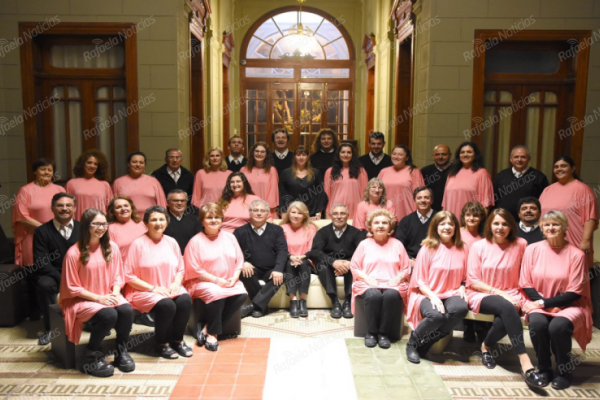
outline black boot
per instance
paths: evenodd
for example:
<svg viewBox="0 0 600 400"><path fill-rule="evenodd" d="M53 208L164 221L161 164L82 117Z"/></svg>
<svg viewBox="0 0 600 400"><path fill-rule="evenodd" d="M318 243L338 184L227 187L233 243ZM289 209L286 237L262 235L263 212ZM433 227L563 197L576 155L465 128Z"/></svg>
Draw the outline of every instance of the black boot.
<svg viewBox="0 0 600 400"><path fill-rule="evenodd" d="M291 300L290 303L290 307L289 311L290 313L290 317L294 318L298 318L299 317L298 304L298 300Z"/></svg>
<svg viewBox="0 0 600 400"><path fill-rule="evenodd" d="M419 346L419 342L416 335L414 331L412 331L408 342L406 346L406 352L407 360L411 362L416 364L420 363L420 358L419 353L417 350Z"/></svg>
<svg viewBox="0 0 600 400"><path fill-rule="evenodd" d="M443 334L442 334L437 331L436 330L434 335L430 337L429 335L423 340L417 350L421 358L425 358L431 347L445 336L447 335Z"/></svg>
<svg viewBox="0 0 600 400"><path fill-rule="evenodd" d="M299 316L302 317L308 317L307 302L306 300L300 300L299 303Z"/></svg>
<svg viewBox="0 0 600 400"><path fill-rule="evenodd" d="M115 357L113 365L121 371L124 372L131 372L135 370L135 363L131 356L128 354L126 342L117 342L117 350L116 348L117 353Z"/></svg>
<svg viewBox="0 0 600 400"><path fill-rule="evenodd" d="M114 373L114 367L106 363L104 359L104 355L99 351L92 351L86 348L83 360L82 372L91 375L95 377L111 377Z"/></svg>

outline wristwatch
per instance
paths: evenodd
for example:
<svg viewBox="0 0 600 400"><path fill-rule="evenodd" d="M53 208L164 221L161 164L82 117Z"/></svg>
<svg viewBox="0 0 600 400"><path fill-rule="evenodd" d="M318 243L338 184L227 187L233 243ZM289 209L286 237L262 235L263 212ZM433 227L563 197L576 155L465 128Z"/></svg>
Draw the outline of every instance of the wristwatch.
<svg viewBox="0 0 600 400"><path fill-rule="evenodd" d="M545 304L544 301L545 300L541 300L541 299L536 302L541 305L543 308Z"/></svg>

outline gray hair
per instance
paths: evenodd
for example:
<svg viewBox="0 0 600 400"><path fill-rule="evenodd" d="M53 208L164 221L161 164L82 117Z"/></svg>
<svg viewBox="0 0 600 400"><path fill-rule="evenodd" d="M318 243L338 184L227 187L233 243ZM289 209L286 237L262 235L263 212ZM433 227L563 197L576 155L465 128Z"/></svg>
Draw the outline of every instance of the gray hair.
<svg viewBox="0 0 600 400"><path fill-rule="evenodd" d="M332 213L335 208L339 207L343 207L345 208L347 213L349 213L349 209L345 204L339 203L335 203L337 204L332 205L330 209L330 213Z"/></svg>
<svg viewBox="0 0 600 400"><path fill-rule="evenodd" d="M531 158L531 153L529 149L526 145L516 145L511 149L510 156L512 156L513 152L518 149L524 149L527 153L528 157Z"/></svg>
<svg viewBox="0 0 600 400"><path fill-rule="evenodd" d="M180 189L174 189L170 191L167 196L167 201L168 201L171 195L178 194L182 194L186 195L186 201L188 196L186 192Z"/></svg>
<svg viewBox="0 0 600 400"><path fill-rule="evenodd" d="M563 233L566 233L568 226L568 220L566 216L560 211L559 211L551 210L553 211L549 211L542 216L539 222L540 226L543 225L546 221L550 221L550 220L558 222L561 226Z"/></svg>
<svg viewBox="0 0 600 400"><path fill-rule="evenodd" d="M165 158L167 158L169 157L169 153L173 151L177 151L178 152L183 156L183 154L181 150L177 148L168 148L170 149L166 150L165 154Z"/></svg>
<svg viewBox="0 0 600 400"><path fill-rule="evenodd" d="M255 205L260 204L264 205L266 207L267 211L267 213L270 209L270 207L267 201L260 199L256 200L254 200L250 205L250 210L254 208Z"/></svg>

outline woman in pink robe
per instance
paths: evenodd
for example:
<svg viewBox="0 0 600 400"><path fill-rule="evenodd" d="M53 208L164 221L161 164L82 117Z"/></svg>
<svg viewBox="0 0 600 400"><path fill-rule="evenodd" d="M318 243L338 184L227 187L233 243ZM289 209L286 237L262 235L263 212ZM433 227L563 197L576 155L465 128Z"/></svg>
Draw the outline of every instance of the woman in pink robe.
<svg viewBox="0 0 600 400"><path fill-rule="evenodd" d="M51 208L51 201L53 196L58 193L65 191L62 187L52 183L54 179L55 165L54 161L42 158L34 162L32 168L34 175L34 181L20 188L16 196L13 208L12 221L12 225L15 237L14 239L15 247L15 264L22 266L31 266L34 264L33 255L33 234L36 228L49 221L54 218ZM37 300L33 297L32 302L37 304Z"/></svg>
<svg viewBox="0 0 600 400"><path fill-rule="evenodd" d="M378 176L386 186L388 194L388 200L392 202L395 208L395 217L398 222L407 215L417 210L414 200L414 190L419 187L425 186L424 180L420 171L413 163L412 154L408 147L401 145L396 145L391 154L391 158L393 166L382 169Z"/></svg>
<svg viewBox="0 0 600 400"><path fill-rule="evenodd" d="M307 304L307 296L311 279L312 262L305 255L311 250L313 240L318 230L315 224L311 220L308 208L305 204L299 201L294 201L288 205L287 212L285 213L280 225L283 229L288 247L289 257L284 270L284 280L286 284L287 293L290 298L290 307L289 311L292 318L304 317L308 317ZM300 301L297 300L297 293L299 293Z"/></svg>
<svg viewBox="0 0 600 400"><path fill-rule="evenodd" d="M140 152L133 152L128 157L128 174L116 179L113 183L113 189L114 195L119 195L128 196L134 203L140 215L144 215L145 211L152 206L157 205L167 208L167 203L165 195L162 187L156 178L144 174L146 163L146 157L144 153Z"/></svg>
<svg viewBox="0 0 600 400"><path fill-rule="evenodd" d="M248 181L254 194L268 203L270 208L270 218L278 218L277 208L279 205L279 179L277 171L273 165L272 154L268 145L263 142L258 142L249 149L248 161L246 165L239 171L244 174Z"/></svg>
<svg viewBox="0 0 600 400"><path fill-rule="evenodd" d="M234 235L221 230L223 215L222 209L213 202L200 207L199 218L205 230L193 237L187 245L184 256L185 268L184 286L193 299L200 298L206 305L206 321L198 322L197 331L197 341L199 346L205 345L206 349L212 351L218 351L217 335L222 334L223 328L234 315L241 308L247 297L247 293L243 283L238 279L244 264L243 253Z"/></svg>
<svg viewBox="0 0 600 400"><path fill-rule="evenodd" d="M395 220L397 220L395 216L395 208L393 202L388 197L386 186L384 184L380 178L372 178L368 183L364 191L362 201L358 204L356 214L352 224L355 228L367 231L366 220L368 215L373 211L379 209L386 209L393 215Z"/></svg>
<svg viewBox="0 0 600 400"><path fill-rule="evenodd" d="M116 331L116 355L114 365L123 372L132 372L136 365L126 350L132 325L132 310L129 304L121 294L121 288L124 284L123 277L122 260L118 246L109 240L107 233L108 225L105 215L99 210L92 208L85 211L82 216L78 243L70 248L64 258L60 292L60 306L63 313L68 341L79 344L83 323L89 321L92 328L88 345L86 347L83 363L83 372L98 377L107 377L113 375L115 366L106 364L101 351L101 343L113 327Z"/></svg>
<svg viewBox="0 0 600 400"><path fill-rule="evenodd" d="M335 151L333 166L326 171L324 179L324 187L329 200L326 211L328 219L331 219L330 213L332 205L343 204L349 209L349 219L355 218L357 207L368 181L367 173L361 165L355 153L353 146L347 143L342 143Z"/></svg>
<svg viewBox="0 0 600 400"><path fill-rule="evenodd" d="M407 310L407 321L413 330L406 348L407 358L410 362L419 363L421 357L425 356L433 344L452 332L452 328L465 317L468 311L465 292L466 268L468 251L462 241L456 216L448 211L440 211L432 219L427 238L423 241L423 245L416 258L409 288L409 298Z"/></svg>
<svg viewBox="0 0 600 400"><path fill-rule="evenodd" d="M560 211L568 218L569 228L566 234L566 240L583 251L586 256L586 267L591 268L593 264L593 233L598 227L598 205L594 191L587 185L580 181L575 171L575 163L569 156L561 156L554 163L554 173L558 181L545 189L539 199L542 206L542 214L553 210Z"/></svg>
<svg viewBox="0 0 600 400"><path fill-rule="evenodd" d="M208 203L216 203L221 196L227 181L227 177L232 173L227 168L223 151L218 147L213 147L207 153L204 159L203 168L197 171L195 178L193 187L192 204L199 208Z"/></svg>
<svg viewBox="0 0 600 400"><path fill-rule="evenodd" d="M463 207L460 216L461 229L460 230L462 240L469 250L470 246L483 238L482 236L486 221L487 211L480 202L467 202Z"/></svg>
<svg viewBox="0 0 600 400"><path fill-rule="evenodd" d="M477 145L473 142L463 142L458 148L456 152L456 157L451 166L445 187L442 205L443 209L459 215L465 203L472 201L478 202L487 208L494 206L494 198L493 185L490 174L484 167L482 155Z"/></svg>
<svg viewBox="0 0 600 400"><path fill-rule="evenodd" d="M526 248L523 259L519 283L524 292L531 301L526 302L522 308L529 323L529 331L538 361L538 369L547 382L552 381L552 387L557 390L569 388L571 382L571 374L577 363L570 357L573 337L584 352L591 340L593 325L589 277L585 264L585 254L575 245L568 242L566 236L568 225L568 218L561 211L549 211L540 219L540 226L547 240L532 244ZM552 370L551 353L555 356L557 369L554 374Z"/></svg>
<svg viewBox="0 0 600 400"><path fill-rule="evenodd" d="M66 191L76 197L77 207L73 219L79 221L85 210L89 208L96 208L106 213L108 204L113 197L113 193L109 183L106 181L108 176L108 162L105 155L101 152L97 150L90 150L81 154L78 158L73 169L74 178L69 180L66 185Z"/></svg>
<svg viewBox="0 0 600 400"><path fill-rule="evenodd" d="M259 196L255 196L244 174L240 172L233 172L228 177L222 196L217 203L224 213L224 217L222 225L222 229L227 232L232 233L237 228L250 221L249 208L251 203L256 200L260 200Z"/></svg>
<svg viewBox="0 0 600 400"><path fill-rule="evenodd" d="M356 297L361 297L364 301L364 309L367 322L367 332L365 336L365 347L374 347L378 344L380 348L386 349L390 347L392 340L400 340L399 334L403 310L407 300L408 282L410 278L409 265L409 258L404 247L400 241L391 236L396 223L393 214L387 210L379 209L370 213L367 218L367 226L373 237L363 240L356 249L351 260L351 270L354 281L352 287L352 312L354 313Z"/></svg>
<svg viewBox="0 0 600 400"><path fill-rule="evenodd" d="M141 221L136 208L131 199L126 196L117 196L109 202L108 208L107 219L109 223L109 230L110 240L116 243L119 247L123 259L126 258L128 247L133 240L147 232L147 228Z"/></svg>
<svg viewBox="0 0 600 400"><path fill-rule="evenodd" d="M481 355L483 365L492 370L496 365L491 349L498 341L508 334L513 348L519 358L522 374L530 387L544 387L548 384L535 372L535 368L526 352L519 310L525 303L526 297L519 287L519 276L522 258L527 246L527 241L517 236L517 225L511 214L504 209L497 209L492 211L485 226L484 235L485 239L477 242L469 248L469 253L467 271L467 299L469 307L474 313L490 314L495 316L494 322L481 345Z"/></svg>
<svg viewBox="0 0 600 400"><path fill-rule="evenodd" d="M162 358L173 359L180 357L189 357L193 355L192 349L183 341L183 337L189 317L191 308L191 298L182 285L184 274L184 264L180 249L176 240L163 234L169 222L168 212L162 206L152 206L144 215L144 223L148 229L147 233L137 238L130 244L124 264L126 288L125 294L132 307L143 313L154 313L156 341L157 345L156 350Z"/></svg>

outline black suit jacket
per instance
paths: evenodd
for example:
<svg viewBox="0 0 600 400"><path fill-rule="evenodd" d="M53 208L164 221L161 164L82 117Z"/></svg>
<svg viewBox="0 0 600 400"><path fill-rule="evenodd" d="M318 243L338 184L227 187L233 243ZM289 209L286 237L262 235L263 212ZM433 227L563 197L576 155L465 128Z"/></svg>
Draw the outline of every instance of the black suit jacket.
<svg viewBox="0 0 600 400"><path fill-rule="evenodd" d="M168 172L167 167L167 163L150 174L158 180L162 187L166 197L171 190L178 189L185 191L188 196L188 202L191 202L192 194L193 192L194 176L190 171L182 166L181 169L181 174L177 182L175 182Z"/></svg>
<svg viewBox="0 0 600 400"><path fill-rule="evenodd" d="M227 169L233 172L239 172L243 166L244 167L247 163L247 158L245 157L243 157L242 162L239 164L237 164L230 162L229 157L227 157L225 158L227 165Z"/></svg>

